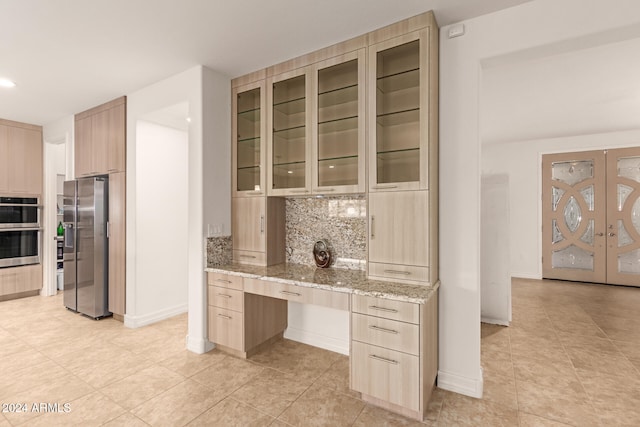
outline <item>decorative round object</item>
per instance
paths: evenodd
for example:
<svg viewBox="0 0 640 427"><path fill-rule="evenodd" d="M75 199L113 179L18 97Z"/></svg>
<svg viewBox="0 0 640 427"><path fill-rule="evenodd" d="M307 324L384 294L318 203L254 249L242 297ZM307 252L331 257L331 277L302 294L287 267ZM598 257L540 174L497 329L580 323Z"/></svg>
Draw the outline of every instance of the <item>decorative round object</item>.
<svg viewBox="0 0 640 427"><path fill-rule="evenodd" d="M329 246L328 242L325 240L319 240L314 244L313 253L315 262L318 267L322 268L326 268L330 266L332 261L332 255Z"/></svg>

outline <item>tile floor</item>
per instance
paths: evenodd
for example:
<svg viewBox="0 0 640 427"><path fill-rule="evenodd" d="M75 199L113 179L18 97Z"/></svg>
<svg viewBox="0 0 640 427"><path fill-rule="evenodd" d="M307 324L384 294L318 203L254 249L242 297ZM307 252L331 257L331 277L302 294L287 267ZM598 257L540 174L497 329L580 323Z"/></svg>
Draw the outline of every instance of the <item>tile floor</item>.
<svg viewBox="0 0 640 427"><path fill-rule="evenodd" d="M0 403L28 403L27 413L0 412L0 427L19 425L32 426L80 425L135 426L217 426L245 425L258 426L460 426L592 426L640 426L640 289L516 279L513 284L513 322L510 328L482 324L482 359L485 391L483 399L474 399L437 389L424 423L418 423L363 403L348 387L348 357L284 339L246 362L215 351L200 356L184 350L186 314L133 331L111 318L96 322L64 310L61 295L49 298L35 297L0 303ZM33 403L69 403L69 413L35 412Z"/></svg>

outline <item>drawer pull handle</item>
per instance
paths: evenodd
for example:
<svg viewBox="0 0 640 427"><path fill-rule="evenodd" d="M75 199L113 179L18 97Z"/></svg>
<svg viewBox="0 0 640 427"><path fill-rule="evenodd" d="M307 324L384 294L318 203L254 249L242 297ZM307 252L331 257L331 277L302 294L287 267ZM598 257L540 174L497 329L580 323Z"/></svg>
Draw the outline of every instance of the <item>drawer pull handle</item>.
<svg viewBox="0 0 640 427"><path fill-rule="evenodd" d="M297 194L305 194L310 192L307 190L291 190L290 193Z"/></svg>
<svg viewBox="0 0 640 427"><path fill-rule="evenodd" d="M388 269L384 270L385 273L392 274L410 275L411 275L411 272L405 271L395 270L391 270Z"/></svg>
<svg viewBox="0 0 640 427"><path fill-rule="evenodd" d="M396 185L382 184L380 185L375 185L371 188L376 189L393 189L399 187Z"/></svg>
<svg viewBox="0 0 640 427"><path fill-rule="evenodd" d="M302 294L293 292L287 291L280 291L280 293L287 295L298 296L302 296L300 295Z"/></svg>
<svg viewBox="0 0 640 427"><path fill-rule="evenodd" d="M221 297L228 298L232 298L232 296L230 295L218 293L217 295Z"/></svg>
<svg viewBox="0 0 640 427"><path fill-rule="evenodd" d="M257 256L247 255L239 255L239 257L244 258L248 258L255 259L256 257Z"/></svg>
<svg viewBox="0 0 640 427"><path fill-rule="evenodd" d="M391 364L396 365L398 365L398 361L382 357L372 354L370 354L369 357L373 359Z"/></svg>
<svg viewBox="0 0 640 427"><path fill-rule="evenodd" d="M223 283L231 284L232 282L228 280L220 279L215 279L215 281Z"/></svg>
<svg viewBox="0 0 640 427"><path fill-rule="evenodd" d="M394 334L398 334L398 331L385 328L379 327L375 325L369 325L369 328L377 331Z"/></svg>
<svg viewBox="0 0 640 427"><path fill-rule="evenodd" d="M398 310L394 309L384 308L385 307L380 307L373 305L375 306L369 306L370 309L386 312L393 313L398 313Z"/></svg>
<svg viewBox="0 0 640 427"><path fill-rule="evenodd" d="M233 317L221 314L217 314L217 316L225 319L231 320L232 318Z"/></svg>

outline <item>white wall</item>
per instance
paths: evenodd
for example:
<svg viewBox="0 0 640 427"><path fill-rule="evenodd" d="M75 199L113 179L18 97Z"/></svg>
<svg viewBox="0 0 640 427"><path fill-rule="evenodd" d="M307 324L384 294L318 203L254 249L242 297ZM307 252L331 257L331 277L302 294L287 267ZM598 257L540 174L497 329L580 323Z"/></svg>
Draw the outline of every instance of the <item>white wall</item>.
<svg viewBox="0 0 640 427"><path fill-rule="evenodd" d="M511 277L542 278L541 254L542 256L541 231L542 220L541 215L541 155L551 153L585 151L597 149L617 148L633 146L640 146L640 130L583 135L506 143L483 146L483 173L492 174L508 174L510 181L510 197L511 224L509 231L511 254L509 262Z"/></svg>
<svg viewBox="0 0 640 427"><path fill-rule="evenodd" d="M209 128L205 136L205 120L218 120L205 114L204 97L213 97L213 104L228 109L230 79L199 66L198 66L128 95L127 118L127 281L125 325L132 327L141 326L185 311L185 304L173 304L163 298L137 269L137 256L150 249L138 239L138 226L147 219L140 210L139 190L136 176L141 156L154 157L154 152L139 152L137 148L136 123L147 114L184 102L188 104L190 122L188 133L188 187L187 204L184 208L188 219L187 277L188 283L188 327L187 348L201 354L211 347L206 337L205 286L204 276L205 258L203 239L204 183L204 165L207 161L203 154L204 139L229 142L229 120L224 127ZM223 93L211 93L211 88L218 89L224 85L203 84L212 80L227 82ZM227 189L230 181L226 180L206 185ZM149 301L161 301L165 304L153 303L154 310L149 310ZM231 199L224 199L217 202L229 206ZM156 268L163 269L162 263L158 263Z"/></svg>
<svg viewBox="0 0 640 427"><path fill-rule="evenodd" d="M136 303L140 313L154 313L170 307L187 306L188 288L188 198L188 136L187 132L139 120L137 124L136 139L136 149L137 155L136 174L137 212L140 218L145 218L137 224L137 245L146 249L137 252L136 261L137 275L139 279L136 284L138 294L150 295L154 293L154 298L142 298Z"/></svg>
<svg viewBox="0 0 640 427"><path fill-rule="evenodd" d="M481 136L480 131L482 66L502 60L573 49L604 38L608 40L628 38L630 33L637 34L640 27L640 3L633 0L619 0L603 9L602 2L597 0L538 0L465 22L465 36L451 39L447 37L450 26L441 28L440 44L440 172L440 269L441 285L439 338L440 342L438 386L472 396L482 396L482 374L480 360L480 214Z"/></svg>
<svg viewBox="0 0 640 427"><path fill-rule="evenodd" d="M286 338L346 355L349 355L350 343L350 315L349 311L333 309L331 308L307 304L302 304L294 302L288 302L288 326L283 336Z"/></svg>

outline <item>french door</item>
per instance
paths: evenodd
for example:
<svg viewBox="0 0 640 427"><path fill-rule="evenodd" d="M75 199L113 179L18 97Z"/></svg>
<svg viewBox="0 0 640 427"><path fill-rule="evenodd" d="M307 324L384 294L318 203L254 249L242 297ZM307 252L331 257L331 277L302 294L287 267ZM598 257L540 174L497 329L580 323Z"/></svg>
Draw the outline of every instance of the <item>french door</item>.
<svg viewBox="0 0 640 427"><path fill-rule="evenodd" d="M620 149L546 155L542 158L543 180L543 277L557 279L640 286L640 148Z"/></svg>

